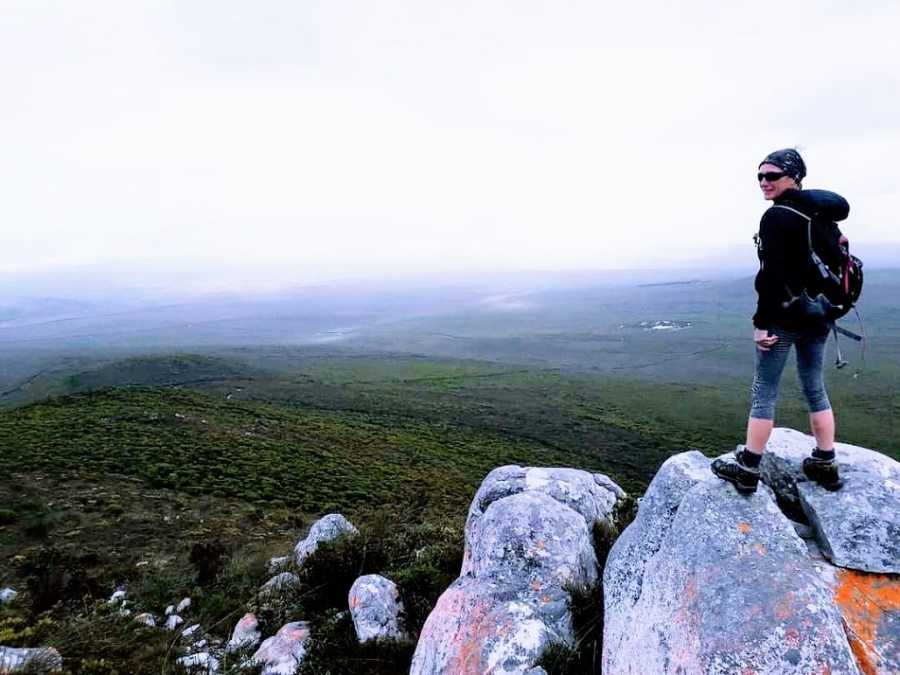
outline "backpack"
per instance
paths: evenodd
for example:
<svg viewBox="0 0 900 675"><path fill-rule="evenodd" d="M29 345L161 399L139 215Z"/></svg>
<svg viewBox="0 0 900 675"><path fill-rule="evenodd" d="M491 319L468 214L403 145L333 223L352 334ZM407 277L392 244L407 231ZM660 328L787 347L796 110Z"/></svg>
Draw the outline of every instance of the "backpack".
<svg viewBox="0 0 900 675"><path fill-rule="evenodd" d="M791 288L787 288L791 300L785 306L801 301L801 312L812 317L817 317L831 323L844 316L853 309L861 294L863 285L863 263L859 258L849 253L849 242L842 236L836 223L806 214L789 206L775 204L774 208L786 209L807 220L807 237L809 257L805 286L797 297Z"/></svg>

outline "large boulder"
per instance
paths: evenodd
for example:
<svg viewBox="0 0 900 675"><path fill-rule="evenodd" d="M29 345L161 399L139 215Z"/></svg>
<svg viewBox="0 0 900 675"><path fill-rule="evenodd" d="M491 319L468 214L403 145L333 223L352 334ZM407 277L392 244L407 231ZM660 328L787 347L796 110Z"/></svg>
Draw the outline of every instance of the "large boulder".
<svg viewBox="0 0 900 675"><path fill-rule="evenodd" d="M262 666L261 675L294 675L299 667L305 655L305 644L309 637L311 631L307 622L293 622L285 625L273 636L266 639L254 654L251 659L254 664Z"/></svg>
<svg viewBox="0 0 900 675"><path fill-rule="evenodd" d="M596 585L599 574L593 544L593 525L600 520L609 519L616 502L625 493L606 477L572 469L526 468L506 465L489 473L473 500L466 523L464 559L461 576L443 594L423 627L412 663L410 675L432 675L440 673L521 673L531 670L551 642L575 643L568 605L570 588Z"/></svg>
<svg viewBox="0 0 900 675"><path fill-rule="evenodd" d="M396 584L383 576L372 574L360 577L354 582L348 594L348 603L358 640L361 643L373 640L401 640L407 638L403 621L404 609Z"/></svg>
<svg viewBox="0 0 900 675"><path fill-rule="evenodd" d="M358 534L357 528L341 514L328 514L317 521L312 525L307 536L296 545L294 551L295 562L299 567L313 553L317 550L320 543L333 540L344 535L354 535Z"/></svg>
<svg viewBox="0 0 900 675"><path fill-rule="evenodd" d="M16 648L0 646L0 674L4 675L18 673L45 673L60 670L64 664L60 655L54 648Z"/></svg>
<svg viewBox="0 0 900 675"><path fill-rule="evenodd" d="M900 574L900 463L880 453L864 448L836 442L835 449L845 487L836 492L830 492L805 478L802 472L802 461L816 445L812 437L790 429L774 429L761 464L762 477L785 503L799 506L806 515L826 556L838 566L869 572Z"/></svg>
<svg viewBox="0 0 900 675"><path fill-rule="evenodd" d="M859 673L829 588L815 568L805 546L765 485L751 497L739 496L731 485L710 474L707 460L698 453L686 453L669 459L654 478L636 517L611 550L604 575L605 611L603 670L605 674L733 673L745 671L776 674L824 672Z"/></svg>

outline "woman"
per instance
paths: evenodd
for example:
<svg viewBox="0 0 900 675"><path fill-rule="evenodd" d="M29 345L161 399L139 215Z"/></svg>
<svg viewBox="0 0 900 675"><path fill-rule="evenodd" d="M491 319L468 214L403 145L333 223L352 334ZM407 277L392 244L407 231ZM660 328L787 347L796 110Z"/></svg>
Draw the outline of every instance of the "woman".
<svg viewBox="0 0 900 675"><path fill-rule="evenodd" d="M842 485L834 455L835 420L824 385L823 372L825 345L831 324L803 312L803 296L809 265L808 216L830 221L843 221L849 213L848 201L835 193L822 190L803 190L801 183L806 174L806 165L795 149L781 149L770 154L759 164L757 177L764 199L774 202L761 219L759 234L760 269L754 282L758 297L757 312L753 315L755 351L755 374L752 387L752 403L747 427L746 444L735 451L735 461L715 460L711 468L717 476L732 483L741 494L751 494L756 491L759 480L759 464L772 430L779 382L792 345L796 350L798 371L809 411L809 421L817 446L803 464L805 475L829 490L838 490Z"/></svg>

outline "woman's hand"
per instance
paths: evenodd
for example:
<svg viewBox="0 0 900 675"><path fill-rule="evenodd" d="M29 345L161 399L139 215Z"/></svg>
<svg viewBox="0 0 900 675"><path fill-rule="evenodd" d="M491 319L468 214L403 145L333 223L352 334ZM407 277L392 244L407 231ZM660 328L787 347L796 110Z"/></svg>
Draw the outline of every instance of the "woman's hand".
<svg viewBox="0 0 900 675"><path fill-rule="evenodd" d="M762 329L754 328L753 338L759 350L764 351L769 351L770 349L779 339L777 335L769 335L769 331L766 329Z"/></svg>

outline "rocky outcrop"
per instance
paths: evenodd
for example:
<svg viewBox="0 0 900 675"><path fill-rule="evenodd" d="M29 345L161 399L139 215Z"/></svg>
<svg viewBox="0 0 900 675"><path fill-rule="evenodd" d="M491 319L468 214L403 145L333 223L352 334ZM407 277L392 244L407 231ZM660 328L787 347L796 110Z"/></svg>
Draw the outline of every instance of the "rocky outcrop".
<svg viewBox="0 0 900 675"><path fill-rule="evenodd" d="M424 626L412 662L411 675L431 675L441 673L521 673L532 669L550 642L574 642L574 638L568 605L570 587L594 585L598 580L597 560L593 547L592 529L596 521L610 518L616 500L625 494L606 477L572 469L553 469L507 466L492 470L474 497L466 523L464 560L461 575L440 598Z"/></svg>
<svg viewBox="0 0 900 675"><path fill-rule="evenodd" d="M320 543L333 540L344 535L358 535L358 530L342 514L328 514L314 523L311 527L308 535L295 546L294 553L295 562L299 568L305 560L316 551Z"/></svg>
<svg viewBox="0 0 900 675"><path fill-rule="evenodd" d="M406 632L403 625L404 610L396 584L383 576L373 574L360 577L353 583L348 595L348 602L357 637L360 643L375 640L401 640L406 638Z"/></svg>
<svg viewBox="0 0 900 675"><path fill-rule="evenodd" d="M46 673L61 669L63 664L61 656L54 648L14 648L0 646L0 674L4 675L18 673Z"/></svg>
<svg viewBox="0 0 900 675"><path fill-rule="evenodd" d="M745 498L709 472L709 460L696 451L677 455L663 464L647 491L634 522L621 535L611 551L604 574L605 615L603 673L755 673L759 675L820 672L882 674L900 672L900 579L895 575L836 568L829 560L839 559L826 524L836 509L852 510L859 527L881 515L876 511L861 515L876 504L893 505L884 520L891 520L900 501L890 496L890 485L877 487L873 474L892 481L891 461L869 451L855 453L838 449L843 474L866 493L848 491L848 501L800 478L799 463L812 449L810 438L781 429L773 436L772 455L763 473L789 512L796 515L789 498L793 489L797 505L810 514L810 527L787 520L769 486L762 485L756 494ZM856 536L855 559L868 567L871 560L898 561L876 529L867 525L869 533ZM797 532L814 537L805 542ZM822 542L823 556L814 540Z"/></svg>
<svg viewBox="0 0 900 675"><path fill-rule="evenodd" d="M606 675L621 673L733 673L749 667L754 673L819 673L825 668L844 673L858 672L843 630L840 613L832 603L830 592L812 565L807 550L765 486L749 499L738 495L733 487L710 474L707 459L698 453L689 453L668 459L650 485L636 519L612 549L604 576L605 614L603 671Z"/></svg>
<svg viewBox="0 0 900 675"><path fill-rule="evenodd" d="M816 444L812 437L790 429L776 429L772 435L761 465L763 478L783 501L800 507L813 527L823 552L835 565L868 572L900 574L900 464L886 456L868 449L841 443L834 445L845 486L833 494L806 480L800 464Z"/></svg>
<svg viewBox="0 0 900 675"><path fill-rule="evenodd" d="M310 633L309 625L305 622L293 622L285 625L273 636L265 640L257 651L252 657L252 662L262 666L261 675L293 675L297 670L305 655L305 644L309 637Z"/></svg>

